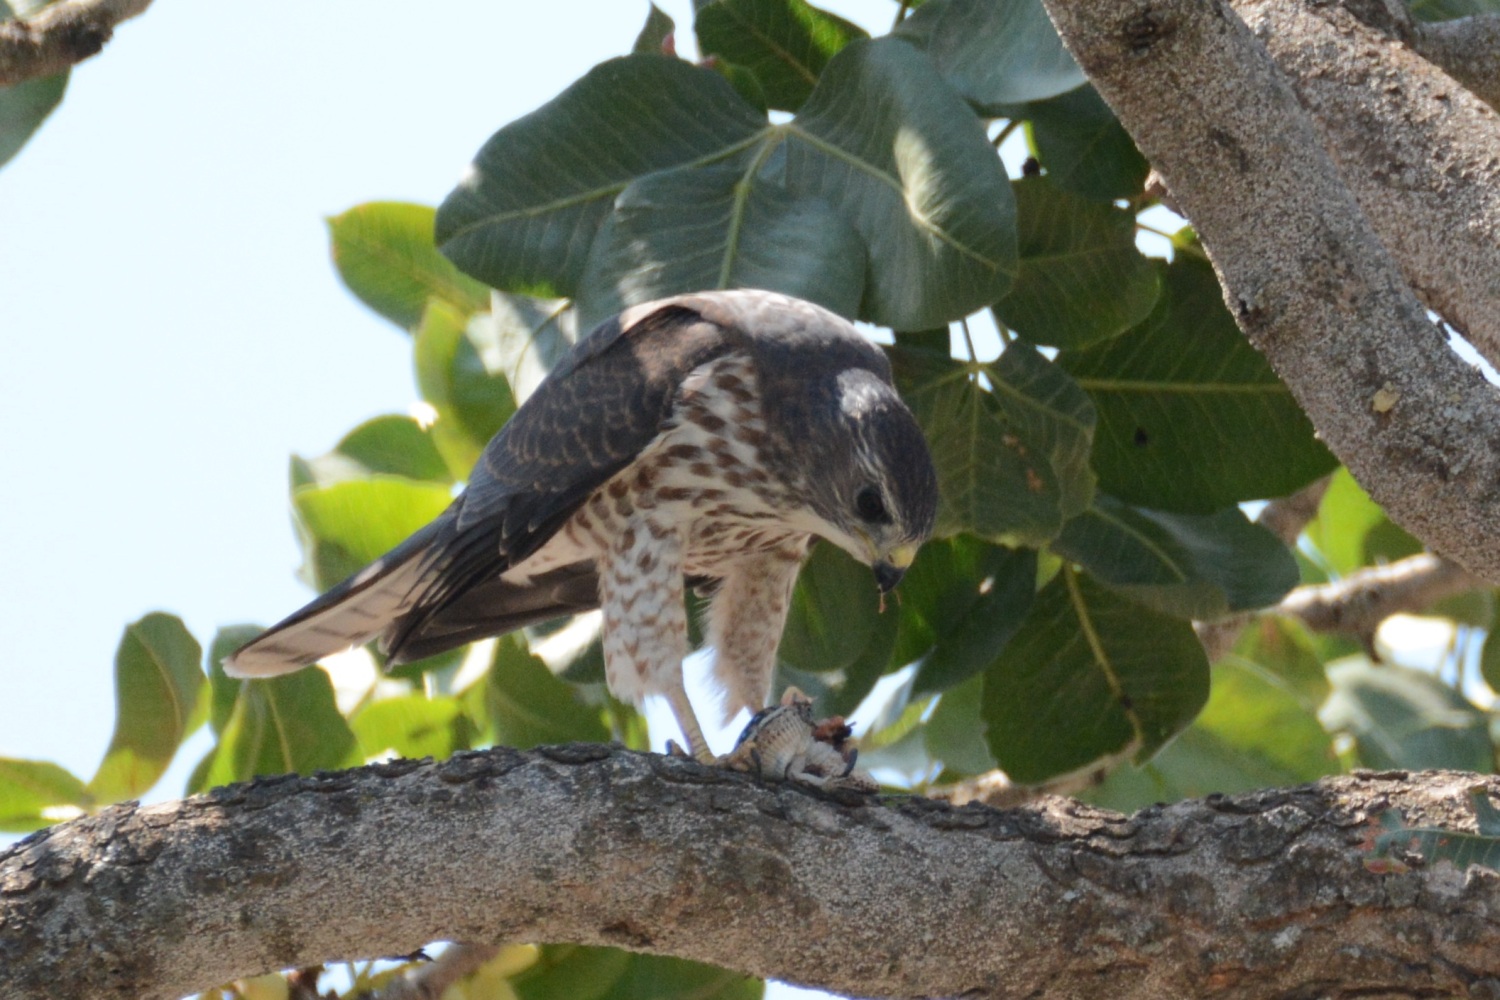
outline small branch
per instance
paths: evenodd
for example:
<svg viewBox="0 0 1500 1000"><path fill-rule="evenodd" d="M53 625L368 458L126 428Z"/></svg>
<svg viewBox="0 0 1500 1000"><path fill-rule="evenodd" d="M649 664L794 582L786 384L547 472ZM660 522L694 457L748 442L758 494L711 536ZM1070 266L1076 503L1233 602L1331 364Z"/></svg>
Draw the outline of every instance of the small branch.
<svg viewBox="0 0 1500 1000"><path fill-rule="evenodd" d="M62 0L43 9L30 18L0 21L0 88L59 73L101 51L118 24L145 11L152 0Z"/></svg>
<svg viewBox="0 0 1500 1000"><path fill-rule="evenodd" d="M1398 613L1421 611L1446 598L1483 586L1483 582L1455 564L1428 553L1422 553L1386 565L1370 567L1332 583L1297 588L1272 611L1297 618L1314 631L1366 636L1372 635L1381 622Z"/></svg>
<svg viewBox="0 0 1500 1000"><path fill-rule="evenodd" d="M1270 500L1257 516L1256 522L1269 530L1289 547L1295 546L1302 532L1315 517L1332 478L1325 476L1291 495Z"/></svg>

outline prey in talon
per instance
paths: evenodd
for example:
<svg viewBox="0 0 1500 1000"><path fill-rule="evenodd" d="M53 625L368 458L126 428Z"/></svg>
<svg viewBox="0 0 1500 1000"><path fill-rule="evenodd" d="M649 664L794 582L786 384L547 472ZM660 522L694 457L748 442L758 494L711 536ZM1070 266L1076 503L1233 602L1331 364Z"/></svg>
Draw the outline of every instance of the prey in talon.
<svg viewBox="0 0 1500 1000"><path fill-rule="evenodd" d="M764 777L793 781L825 788L849 789L862 792L878 792L878 784L867 773L856 770L857 749L852 745L850 728L839 715L820 721L814 718L811 700L794 687L788 687L779 705L762 710L753 717L742 732L733 751L718 760L722 765Z"/></svg>
<svg viewBox="0 0 1500 1000"><path fill-rule="evenodd" d="M395 666L551 619L600 608L606 681L612 694L629 702L660 694L669 702L692 756L714 761L683 684L682 662L689 652L685 584L713 592L705 622L726 715L763 709L770 693L779 643L799 569L815 539L831 542L871 568L882 594L896 585L933 529L938 497L935 471L920 427L897 393L886 354L841 317L817 305L767 291L729 290L682 295L630 307L583 337L487 445L462 492L443 514L388 553L230 655L223 664L230 677L270 677L373 640ZM841 757L836 742L812 739L819 762Z"/></svg>

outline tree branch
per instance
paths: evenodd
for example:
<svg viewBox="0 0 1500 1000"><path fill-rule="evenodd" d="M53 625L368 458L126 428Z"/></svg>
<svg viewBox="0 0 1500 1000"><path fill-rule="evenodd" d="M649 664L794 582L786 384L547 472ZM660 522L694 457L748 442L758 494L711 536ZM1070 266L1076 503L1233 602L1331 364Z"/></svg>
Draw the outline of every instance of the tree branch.
<svg viewBox="0 0 1500 1000"><path fill-rule="evenodd" d="M1415 824L1473 828L1465 792L1476 781L1500 792L1500 779L1458 774L1360 774L1297 789L1186 802L1126 817L1055 797L1012 812L952 807L917 797L838 801L799 786L771 784L685 760L575 744L525 753L501 748L434 762L397 761L308 778L267 779L160 806L126 804L43 831L0 854L0 994L11 1000L177 997L260 971L411 951L430 940L582 942L676 955L869 997L1089 995L1106 980L1112 997L1257 997L1290 992L1441 993L1500 987L1500 878L1485 869L1371 870L1362 851L1371 818L1394 804Z"/></svg>
<svg viewBox="0 0 1500 1000"><path fill-rule="evenodd" d="M1065 42L1171 189L1208 249L1239 325L1280 374L1331 448L1390 516L1435 549L1491 581L1500 578L1500 461L1500 396L1473 367L1457 358L1407 287L1321 146L1321 137L1263 47L1223 0L1044 0Z"/></svg>
<svg viewBox="0 0 1500 1000"><path fill-rule="evenodd" d="M0 21L0 87L8 87L32 79L56 74L98 53L109 40L117 24L145 12L152 0L64 0L46 7L30 18Z"/></svg>
<svg viewBox="0 0 1500 1000"><path fill-rule="evenodd" d="M1414 46L1421 55L1438 65L1493 108L1500 110L1500 14L1483 14L1447 21L1414 25Z"/></svg>
<svg viewBox="0 0 1500 1000"><path fill-rule="evenodd" d="M1401 41L1417 32L1399 8L1391 13L1404 21L1387 24L1364 4L1310 4L1289 0L1230 0L1288 78L1300 103L1321 128L1323 142L1367 218L1420 299L1464 334L1491 363L1500 365L1500 114Z"/></svg>

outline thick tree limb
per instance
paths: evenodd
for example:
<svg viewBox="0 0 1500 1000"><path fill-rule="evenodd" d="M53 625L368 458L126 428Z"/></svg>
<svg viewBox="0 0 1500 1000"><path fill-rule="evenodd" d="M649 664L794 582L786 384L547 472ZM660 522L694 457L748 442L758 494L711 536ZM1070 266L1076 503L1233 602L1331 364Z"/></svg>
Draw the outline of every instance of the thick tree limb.
<svg viewBox="0 0 1500 1000"><path fill-rule="evenodd" d="M1322 148L1320 135L1263 47L1223 0L1044 0L1065 42L1166 182L1205 242L1238 323L1281 375L1330 447L1391 517L1436 550L1490 581L1500 581L1500 493L1500 396L1476 370L1456 357L1406 285Z"/></svg>
<svg viewBox="0 0 1500 1000"><path fill-rule="evenodd" d="M1287 76L1303 108L1313 116L1348 188L1420 299L1464 334L1489 361L1500 365L1500 114L1448 74L1410 49L1401 39L1419 36L1401 9L1392 12L1403 21L1377 28L1356 16L1356 5L1370 22L1383 23L1366 4L1310 4L1293 0L1232 0L1233 5Z"/></svg>
<svg viewBox="0 0 1500 1000"><path fill-rule="evenodd" d="M0 87L7 87L32 79L56 74L98 53L111 38L114 28L123 21L143 13L152 0L63 0L45 8L30 18L0 21Z"/></svg>
<svg viewBox="0 0 1500 1000"><path fill-rule="evenodd" d="M1297 789L1191 801L1126 817L1055 797L1012 812L947 806L917 797L839 802L792 785L772 785L684 760L578 745L524 753L505 749L460 755L443 763L400 761L315 777L270 779L152 808L127 804L53 828L0 853L0 994L11 1000L177 997L247 973L345 958L403 953L433 939L574 941L678 955L865 996L1093 996L1106 981L1110 997L1428 995L1500 990L1500 876L1486 869L1373 871L1365 863L1371 817L1394 805L1414 824L1472 827L1465 794L1476 781L1500 793L1500 779L1452 773L1356 775Z"/></svg>
<svg viewBox="0 0 1500 1000"><path fill-rule="evenodd" d="M1500 14L1485 14L1448 21L1414 25L1414 46L1421 55L1438 65L1493 108L1500 110Z"/></svg>

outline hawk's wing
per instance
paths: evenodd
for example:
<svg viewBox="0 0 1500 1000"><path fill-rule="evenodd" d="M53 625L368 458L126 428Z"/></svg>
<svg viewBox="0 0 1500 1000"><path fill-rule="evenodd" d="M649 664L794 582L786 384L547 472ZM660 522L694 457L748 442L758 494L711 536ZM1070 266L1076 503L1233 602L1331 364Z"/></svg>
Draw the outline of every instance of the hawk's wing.
<svg viewBox="0 0 1500 1000"><path fill-rule="evenodd" d="M692 370L732 349L728 330L703 318L690 295L631 308L583 338L485 448L464 493L437 519L395 549L258 637L226 660L225 669L235 676L268 676L287 672L378 636L395 662L404 662L537 621L597 606L597 586L592 565L566 566L520 586L496 579L542 546L595 490L632 462L657 435L671 412L681 383Z"/></svg>

